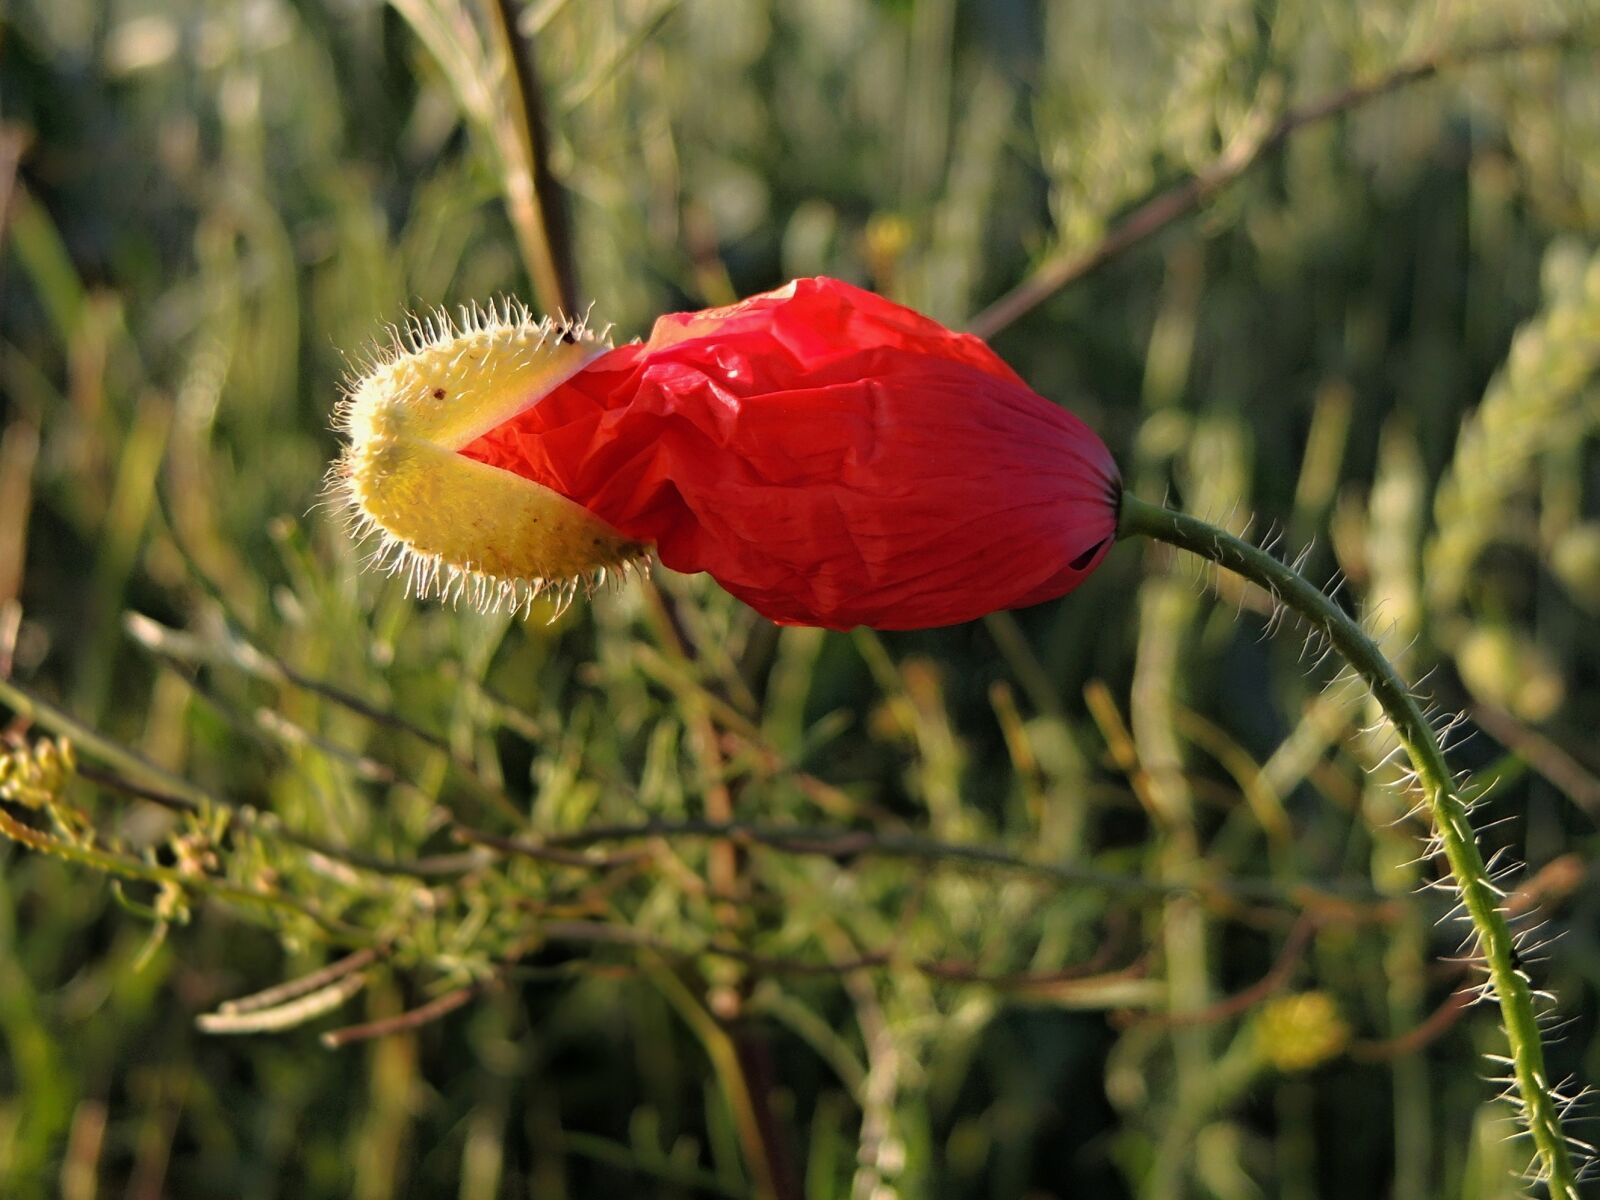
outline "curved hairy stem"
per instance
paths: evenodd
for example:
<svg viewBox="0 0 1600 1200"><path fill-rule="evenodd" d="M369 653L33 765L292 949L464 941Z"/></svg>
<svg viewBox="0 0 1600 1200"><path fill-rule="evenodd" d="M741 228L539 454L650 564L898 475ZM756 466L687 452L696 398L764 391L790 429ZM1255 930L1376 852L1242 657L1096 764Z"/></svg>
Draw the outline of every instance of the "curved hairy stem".
<svg viewBox="0 0 1600 1200"><path fill-rule="evenodd" d="M1493 991L1498 1000L1508 1041L1516 1094L1552 1198L1577 1200L1576 1176L1561 1126L1560 1110L1547 1075L1529 981L1519 968L1513 935L1472 832L1466 804L1449 771L1435 732L1406 684L1361 626L1317 587L1266 552L1206 522L1123 495L1118 537L1142 534L1195 553L1260 585L1325 635L1370 689L1392 724L1411 764L1465 910L1471 920Z"/></svg>

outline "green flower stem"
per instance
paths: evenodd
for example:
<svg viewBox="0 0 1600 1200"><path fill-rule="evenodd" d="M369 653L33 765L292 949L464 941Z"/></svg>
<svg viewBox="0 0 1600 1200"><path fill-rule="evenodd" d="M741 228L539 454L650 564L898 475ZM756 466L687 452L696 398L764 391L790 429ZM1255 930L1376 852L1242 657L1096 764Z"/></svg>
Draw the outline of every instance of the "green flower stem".
<svg viewBox="0 0 1600 1200"><path fill-rule="evenodd" d="M1576 1175L1562 1130L1560 1113L1546 1070L1529 982L1518 967L1513 936L1472 831L1466 805L1451 776L1435 733L1407 685L1360 625L1318 588L1264 551L1208 523L1123 494L1117 537L1141 534L1195 553L1262 586L1325 635L1367 684L1393 726L1411 762L1465 910L1472 922L1493 990L1499 1003L1510 1049L1515 1087L1552 1198L1578 1200Z"/></svg>

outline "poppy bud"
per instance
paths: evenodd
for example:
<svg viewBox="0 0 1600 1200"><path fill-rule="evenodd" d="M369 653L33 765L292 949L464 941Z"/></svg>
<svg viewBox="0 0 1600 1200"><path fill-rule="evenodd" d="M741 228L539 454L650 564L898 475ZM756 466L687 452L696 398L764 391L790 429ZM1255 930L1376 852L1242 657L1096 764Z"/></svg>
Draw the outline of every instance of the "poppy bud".
<svg viewBox="0 0 1600 1200"><path fill-rule="evenodd" d="M985 344L868 292L829 278L802 280L724 308L661 317L649 339L581 360L572 370L551 367L537 394L503 402L475 425L473 438L447 446L454 457L504 476L507 497L551 494L593 519L596 559L586 567L562 560L570 577L615 565L651 546L667 568L703 572L777 623L898 629L946 625L1065 594L1098 565L1114 535L1121 479L1105 445L1075 417L1034 393ZM452 566L551 586L560 576L540 562L517 565L499 516L478 512L473 518L494 544L466 548L459 533L430 533L431 514L412 513L409 545L436 573ZM348 487L364 517L407 541L371 504L387 487L380 479ZM362 457L357 421L346 419L354 444L345 462ZM473 509L496 504L489 491L473 492ZM428 492L439 512L449 503L441 486ZM452 347L451 362L471 352Z"/></svg>

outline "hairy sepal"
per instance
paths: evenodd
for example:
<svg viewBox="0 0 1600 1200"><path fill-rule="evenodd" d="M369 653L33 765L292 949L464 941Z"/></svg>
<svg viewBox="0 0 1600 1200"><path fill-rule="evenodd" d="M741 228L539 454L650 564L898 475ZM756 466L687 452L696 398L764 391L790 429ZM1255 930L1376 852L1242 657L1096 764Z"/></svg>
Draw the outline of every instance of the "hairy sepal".
<svg viewBox="0 0 1600 1200"><path fill-rule="evenodd" d="M442 313L414 322L351 383L336 415L336 427L349 441L331 476L332 489L345 503L360 534L377 536L382 544L373 559L392 571L407 574L417 594L469 599L483 607L522 606L549 592L562 602L643 560L649 549L549 487L459 455L461 447L530 407L609 348L579 320L535 320L521 305L464 310L457 322Z"/></svg>

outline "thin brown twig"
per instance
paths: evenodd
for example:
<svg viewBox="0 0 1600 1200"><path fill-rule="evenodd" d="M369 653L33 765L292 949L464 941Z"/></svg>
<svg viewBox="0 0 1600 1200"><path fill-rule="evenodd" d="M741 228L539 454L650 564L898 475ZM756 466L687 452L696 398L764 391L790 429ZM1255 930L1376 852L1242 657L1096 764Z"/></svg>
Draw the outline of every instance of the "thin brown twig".
<svg viewBox="0 0 1600 1200"><path fill-rule="evenodd" d="M319 969L260 991L218 1004L217 1012L226 1015L241 1015L275 1007L317 990L364 969L377 961L379 955L377 950L369 947L360 949Z"/></svg>
<svg viewBox="0 0 1600 1200"><path fill-rule="evenodd" d="M101 1100L85 1099L78 1103L74 1110L58 1180L59 1194L62 1200L92 1200L96 1196L102 1175L101 1160L105 1140L108 1112L106 1104Z"/></svg>
<svg viewBox="0 0 1600 1200"><path fill-rule="evenodd" d="M597 869L608 869L636 864L654 857L648 849L625 851L607 854L584 850L565 849L524 839L515 839L489 833L457 822L451 825L451 834L456 840L468 844L485 846L499 851L557 865Z"/></svg>
<svg viewBox="0 0 1600 1200"><path fill-rule="evenodd" d="M1143 202L1114 226L1097 244L1084 252L1048 260L1021 283L988 306L969 322L968 330L982 338L991 338L1060 290L1130 250L1198 208L1214 192L1242 176L1297 131L1434 76L1449 68L1532 49L1561 47L1576 42L1587 31L1581 26L1565 26L1532 34L1510 35L1422 58L1370 82L1349 87L1289 112L1255 137L1240 137L1213 162L1177 185Z"/></svg>
<svg viewBox="0 0 1600 1200"><path fill-rule="evenodd" d="M859 857L901 858L969 867L989 867L1033 875L1059 883L1095 887L1128 894L1158 897L1179 893L1252 900L1300 908L1327 908L1329 916L1350 914L1389 920L1395 912L1391 899L1377 894L1361 883L1334 881L1276 883L1272 881L1223 877L1179 882L1159 881L1074 865L1033 861L995 847L941 841L928 837L826 827L766 826L735 822L650 820L632 824L597 826L541 838L539 847L576 848L604 842L651 838L720 838L748 846L761 846L783 853L817 856L843 861Z"/></svg>
<svg viewBox="0 0 1600 1200"><path fill-rule="evenodd" d="M1472 707L1470 714L1474 722L1527 763L1531 769L1554 786L1593 820L1600 820L1600 781L1575 757L1548 736L1517 719L1514 715L1496 705L1480 703Z"/></svg>
<svg viewBox="0 0 1600 1200"><path fill-rule="evenodd" d="M20 612L20 599L27 561L28 533L34 501L35 470L41 446L39 426L30 415L19 413L10 417L0 432L0 513L5 513L5 524L0 529L0 612ZM0 643L0 671L11 674L12 652ZM14 646L14 634L5 639ZM0 194L0 206L5 198Z"/></svg>
<svg viewBox="0 0 1600 1200"><path fill-rule="evenodd" d="M734 959L763 974L810 975L844 975L863 970L879 970L901 965L911 967L927 977L945 982L977 984L1002 991L1046 993L1062 991L1063 985L1097 985L1113 979L1135 979L1144 977L1146 969L1142 960L1114 970L1107 969L1114 950L1109 944L1098 949L1090 959L1081 964L1051 970L995 972L984 970L973 963L947 959L898 960L887 952L864 954L847 960L810 960L765 955L722 943L708 943L704 953Z"/></svg>
<svg viewBox="0 0 1600 1200"><path fill-rule="evenodd" d="M1582 885L1590 872L1590 865L1580 853L1568 852L1560 855L1546 863L1530 875L1524 877L1520 883L1505 899L1504 907L1508 915L1515 917L1523 915L1536 908L1554 909Z"/></svg>
<svg viewBox="0 0 1600 1200"><path fill-rule="evenodd" d="M14 196L18 192L17 177L19 167L31 141L31 135L18 125L8 122L0 125L0 244L8 241L8 233L11 223ZM9 256L0 259L0 292L4 291ZM24 515L13 518L20 523L26 520ZM9 676L10 670L7 664L4 674ZM15 596L5 596L4 600L10 601Z"/></svg>
<svg viewBox="0 0 1600 1200"><path fill-rule="evenodd" d="M817 961L765 955L721 942L708 943L705 952L738 960L763 973L810 975L836 975L901 965L910 966L930 977L950 982L978 983L1001 989L1040 989L1105 975L1135 977L1143 973L1142 962L1112 971L1107 970L1120 951L1121 938L1113 936L1106 939L1089 958L1078 964L1046 971L986 972L972 963L943 959L906 959L887 951L859 954L852 958Z"/></svg>
<svg viewBox="0 0 1600 1200"><path fill-rule="evenodd" d="M580 313L564 194L550 167L543 97L532 44L518 29L517 15L511 0L485 0L507 72L509 111L498 114L498 121L510 126L498 133L504 165L505 199L537 298L544 309L574 316Z"/></svg>
<svg viewBox="0 0 1600 1200"><path fill-rule="evenodd" d="M361 1024L344 1027L323 1033L319 1040L325 1048L332 1050L354 1043L411 1031L440 1019L470 1002L484 990L486 983L475 983L448 992L425 1004L392 1017Z"/></svg>
<svg viewBox="0 0 1600 1200"><path fill-rule="evenodd" d="M1363 1062L1389 1061L1416 1053L1448 1031L1483 994L1480 984L1468 983L1453 990L1437 1008L1415 1027L1393 1038L1378 1040L1362 1040L1351 1043L1347 1051L1352 1059Z"/></svg>
<svg viewBox="0 0 1600 1200"><path fill-rule="evenodd" d="M1305 915L1292 928L1271 968L1256 982L1240 991L1202 1008L1145 1015L1138 1018L1139 1023L1162 1028L1179 1028L1213 1024L1238 1016L1287 983L1309 944L1315 928L1315 922Z"/></svg>
<svg viewBox="0 0 1600 1200"><path fill-rule="evenodd" d="M677 963L703 956L731 959L764 974L848 976L857 972L904 966L941 981L979 984L1000 990L1049 992L1069 983L1085 987L1115 980L1140 979L1144 973L1142 962L1107 972L1104 968L1115 948L1100 947L1086 963L1048 971L988 972L971 963L949 960L902 960L886 953L872 953L841 960L805 959L766 955L723 942L711 941L697 948L682 947L634 928L604 921L545 921L539 930L547 941L620 946L647 950Z"/></svg>
<svg viewBox="0 0 1600 1200"><path fill-rule="evenodd" d="M754 1123L753 1136L758 1137L765 1155L774 1197L778 1200L801 1200L803 1192L791 1139L772 1103L779 1082L770 1047L762 1029L754 1023L742 1019L731 1024L728 1031L737 1065L749 1091L750 1116Z"/></svg>
<svg viewBox="0 0 1600 1200"><path fill-rule="evenodd" d="M31 134L19 125L11 123L0 125L0 237L6 233L9 223L11 204L18 168L31 140Z"/></svg>

